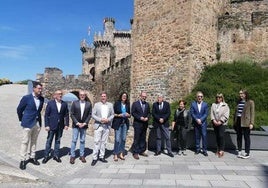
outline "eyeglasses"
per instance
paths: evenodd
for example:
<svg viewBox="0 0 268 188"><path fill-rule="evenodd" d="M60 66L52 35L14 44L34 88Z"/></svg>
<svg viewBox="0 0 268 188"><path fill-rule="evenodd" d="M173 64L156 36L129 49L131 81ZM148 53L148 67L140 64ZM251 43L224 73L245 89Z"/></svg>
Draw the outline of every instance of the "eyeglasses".
<svg viewBox="0 0 268 188"><path fill-rule="evenodd" d="M204 96L197 96L198 98L202 98Z"/></svg>

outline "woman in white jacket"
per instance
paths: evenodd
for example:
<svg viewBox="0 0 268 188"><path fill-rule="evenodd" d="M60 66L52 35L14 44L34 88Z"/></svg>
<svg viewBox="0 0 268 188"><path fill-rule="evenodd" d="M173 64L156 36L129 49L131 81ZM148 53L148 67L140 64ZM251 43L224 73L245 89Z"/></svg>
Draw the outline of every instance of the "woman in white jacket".
<svg viewBox="0 0 268 188"><path fill-rule="evenodd" d="M225 103L223 93L222 95L221 93L216 95L216 99L215 103L212 104L211 109L211 120L213 125L216 138L217 146L217 150L216 155L218 155L218 157L222 157L224 155L225 139L224 141L225 128L228 122L230 111L229 107L227 103Z"/></svg>

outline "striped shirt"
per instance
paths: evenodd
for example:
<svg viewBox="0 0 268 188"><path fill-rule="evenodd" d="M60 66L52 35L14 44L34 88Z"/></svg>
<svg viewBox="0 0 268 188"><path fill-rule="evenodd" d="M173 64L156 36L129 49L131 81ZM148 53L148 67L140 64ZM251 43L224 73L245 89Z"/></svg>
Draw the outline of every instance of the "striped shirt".
<svg viewBox="0 0 268 188"><path fill-rule="evenodd" d="M239 101L238 105L237 106L237 117L241 117L242 116L242 112L245 105L245 101Z"/></svg>

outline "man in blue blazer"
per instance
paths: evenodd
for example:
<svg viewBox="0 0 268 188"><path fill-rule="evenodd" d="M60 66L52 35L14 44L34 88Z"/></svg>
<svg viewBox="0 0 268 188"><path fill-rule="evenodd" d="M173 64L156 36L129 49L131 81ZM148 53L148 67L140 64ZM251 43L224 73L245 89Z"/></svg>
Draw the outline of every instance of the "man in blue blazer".
<svg viewBox="0 0 268 188"><path fill-rule="evenodd" d="M45 130L49 132L48 133L45 149L45 156L42 162L44 165L49 159L49 154L51 149L51 145L54 137L55 137L54 154L53 159L58 162L59 162L60 164L61 160L59 156L60 142L61 136L62 138L63 129L67 130L69 125L69 115L68 106L66 102L62 101L62 92L61 90L57 90L54 94L54 99L49 101L47 104L45 114Z"/></svg>
<svg viewBox="0 0 268 188"><path fill-rule="evenodd" d="M30 157L29 162L33 163L35 165L40 165L40 163L36 160L35 156L36 144L37 140L41 127L42 122L41 121L41 111L43 107L44 99L41 95L42 89L42 84L38 82L33 82L33 92L30 94L23 96L17 108L17 114L22 127L23 128L22 133L23 134L20 152L21 161L20 164L20 169L24 170L25 168L26 170L26 161L28 148L29 146L30 153Z"/></svg>
<svg viewBox="0 0 268 188"><path fill-rule="evenodd" d="M201 152L200 143L201 137L202 139L202 144L203 154L204 156L208 156L207 151L207 117L209 112L209 108L207 103L203 101L203 93L200 91L198 91L196 95L196 101L195 101L191 103L190 112L192 119L193 124L195 132L195 139L196 149L195 154L199 154Z"/></svg>
<svg viewBox="0 0 268 188"><path fill-rule="evenodd" d="M158 97L157 102L154 102L153 104L152 111L153 121L153 125L156 129L157 134L156 147L156 151L155 156L160 155L161 153L161 146L162 138L161 140L162 135L163 135L166 142L167 152L168 150L168 156L173 157L174 157L173 153L172 152L170 137L169 125L169 121L168 121L171 114L170 108L170 104L166 101L164 101L164 99L163 95L159 94Z"/></svg>
<svg viewBox="0 0 268 188"><path fill-rule="evenodd" d="M132 103L131 112L134 119L133 125L134 129L134 139L132 149L133 157L138 160L140 155L147 157L149 155L145 153L146 149L147 149L146 136L148 126L148 122L150 115L150 107L148 103L146 101L147 96L146 92L141 92L140 97L140 99Z"/></svg>

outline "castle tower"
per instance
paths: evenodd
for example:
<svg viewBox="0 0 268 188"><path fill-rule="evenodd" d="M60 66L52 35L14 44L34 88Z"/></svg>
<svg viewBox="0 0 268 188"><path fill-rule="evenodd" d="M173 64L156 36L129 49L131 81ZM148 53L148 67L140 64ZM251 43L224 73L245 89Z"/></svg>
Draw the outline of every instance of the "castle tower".
<svg viewBox="0 0 268 188"><path fill-rule="evenodd" d="M96 92L97 94L103 90L102 81L102 72L110 66L111 62L111 45L109 41L100 40L98 41L94 41L95 51L95 76L96 88Z"/></svg>
<svg viewBox="0 0 268 188"><path fill-rule="evenodd" d="M110 42L111 46L113 46L114 38L115 24L115 20L112 18L105 18L104 21L104 31L103 40L108 41Z"/></svg>
<svg viewBox="0 0 268 188"><path fill-rule="evenodd" d="M95 60L94 53L94 48L90 47L89 46L84 38L81 42L80 47L80 49L82 53L82 74L85 75L90 75L93 77L91 78L94 82L94 72L95 74L94 67Z"/></svg>
<svg viewBox="0 0 268 188"><path fill-rule="evenodd" d="M216 0L204 1L188 0L190 1L158 0L151 4L151 1L135 0L134 19L132 29L132 39L133 43L132 56L133 60L131 70L131 100L135 100L138 96L141 90L147 91L149 101L154 102L159 92L165 95L167 100L172 102L187 95L192 89L205 66L216 62L215 53L216 55L217 33L217 17L223 5L227 0L221 1Z"/></svg>

